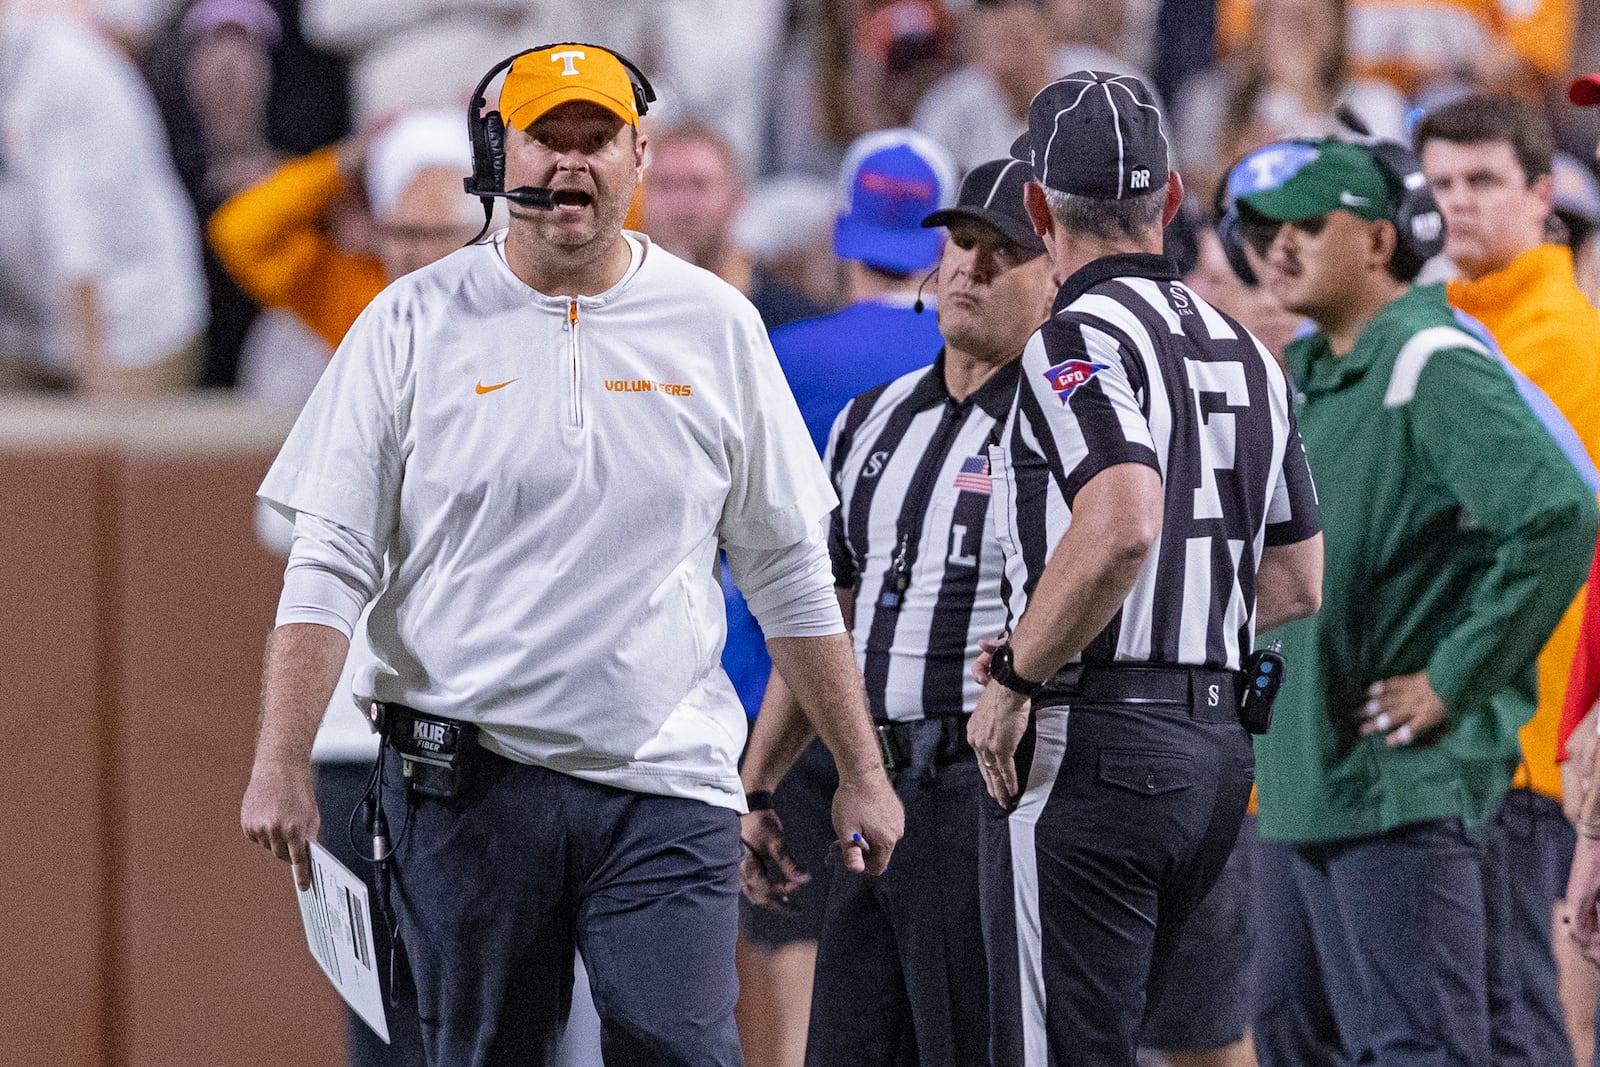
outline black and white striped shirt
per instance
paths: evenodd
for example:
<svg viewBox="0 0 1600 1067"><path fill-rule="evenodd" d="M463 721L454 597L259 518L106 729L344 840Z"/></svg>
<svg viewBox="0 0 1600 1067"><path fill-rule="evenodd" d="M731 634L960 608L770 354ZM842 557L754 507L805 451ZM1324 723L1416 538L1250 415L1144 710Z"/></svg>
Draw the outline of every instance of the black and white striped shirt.
<svg viewBox="0 0 1600 1067"><path fill-rule="evenodd" d="M1017 363L1007 365L964 401L956 402L945 388L943 353L930 369L918 370L860 395L841 412L831 431L825 459L842 502L833 517L830 542L837 585L854 591L854 643L875 720L906 721L971 712L981 691L969 674L979 638L998 634L1006 617L1000 590L1002 559L991 537L988 442L1011 406L1017 383Z"/></svg>
<svg viewBox="0 0 1600 1067"><path fill-rule="evenodd" d="M1071 521L1075 494L1096 474L1117 463L1142 463L1161 472L1165 496L1163 528L1118 616L1077 658L1083 662L1136 661L1236 669L1253 642L1256 572L1263 545L1295 543L1318 532L1315 495L1294 421L1288 378L1258 340L1179 282L1165 257L1129 253L1095 260L1068 279L1057 298L1052 317L1026 346L1016 403L991 454L996 497L995 532L1006 558L1004 588L1011 619L1020 617L1046 563Z"/></svg>

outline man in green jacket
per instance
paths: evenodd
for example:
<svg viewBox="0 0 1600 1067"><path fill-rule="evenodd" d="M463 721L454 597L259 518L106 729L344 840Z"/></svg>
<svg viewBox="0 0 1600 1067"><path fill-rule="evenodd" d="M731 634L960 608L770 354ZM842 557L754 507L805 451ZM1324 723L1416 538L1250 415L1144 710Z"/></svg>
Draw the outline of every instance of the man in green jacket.
<svg viewBox="0 0 1600 1067"><path fill-rule="evenodd" d="M1240 201L1241 232L1265 259L1265 282L1288 309L1309 316L1318 330L1288 348L1299 426L1318 491L1327 544L1323 611L1280 632L1290 666L1272 730L1256 744L1263 851L1258 883L1262 925L1275 935L1264 946L1255 1032L1262 1067L1317 1064L1488 1065L1484 903L1476 832L1497 810L1518 760L1518 730L1535 708L1535 657L1585 576L1583 564L1600 522L1592 493L1519 392L1504 364L1450 310L1442 288L1409 284L1440 236L1438 215L1421 180L1406 181L1414 161L1340 141L1276 144L1253 157Z"/></svg>

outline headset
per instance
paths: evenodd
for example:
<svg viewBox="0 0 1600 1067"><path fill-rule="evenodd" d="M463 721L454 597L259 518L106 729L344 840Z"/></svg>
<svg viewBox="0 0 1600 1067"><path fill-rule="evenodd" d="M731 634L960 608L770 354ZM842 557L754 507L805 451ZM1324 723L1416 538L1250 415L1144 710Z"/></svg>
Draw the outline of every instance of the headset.
<svg viewBox="0 0 1600 1067"><path fill-rule="evenodd" d="M636 112L641 117L646 114L650 103L656 101L656 94L647 77L632 61L612 49L583 42L550 42L521 51L499 62L482 77L469 101L467 114L472 160L472 175L464 180L465 193L480 199L484 208L485 222L483 228L468 244L477 243L487 231L492 219L494 198L500 197L521 205L547 210L553 209L553 194L549 189L527 186L508 191L504 189L505 167L505 122L497 110L484 110L487 106L486 91L493 79L524 56L560 45L570 44L583 48L592 48L610 54L625 68L632 87Z"/></svg>
<svg viewBox="0 0 1600 1067"><path fill-rule="evenodd" d="M1389 189L1390 209L1385 217L1394 225L1398 237L1389 268L1397 278L1408 282L1414 279L1428 260L1444 251L1445 226L1440 208L1425 179L1419 159L1407 146L1392 140L1357 135L1338 138L1292 138L1276 142L1246 154L1230 168L1224 181L1218 186L1213 203L1213 219L1229 265L1242 282L1253 286L1259 283L1245 252L1247 222L1241 215L1237 198L1253 190L1251 176L1241 173L1253 162L1275 152L1290 158L1307 156L1326 140L1342 140L1370 151Z"/></svg>

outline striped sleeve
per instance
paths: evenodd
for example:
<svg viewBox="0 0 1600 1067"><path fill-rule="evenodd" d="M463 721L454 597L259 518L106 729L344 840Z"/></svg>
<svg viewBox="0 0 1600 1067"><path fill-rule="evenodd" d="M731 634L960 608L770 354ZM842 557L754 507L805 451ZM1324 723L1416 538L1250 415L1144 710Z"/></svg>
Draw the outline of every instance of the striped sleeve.
<svg viewBox="0 0 1600 1067"><path fill-rule="evenodd" d="M1289 382L1285 387L1289 402L1287 408L1287 439L1284 454L1267 512L1263 543L1268 546L1294 544L1315 536L1320 530L1316 493L1293 411L1293 385Z"/></svg>
<svg viewBox="0 0 1600 1067"><path fill-rule="evenodd" d="M1023 367L1063 475L1062 491L1069 508L1081 487L1104 469L1123 463L1138 463L1161 470L1143 404L1143 386L1129 374L1143 365L1138 353L1127 351L1128 343L1115 328L1089 315L1064 314L1046 324L1029 347L1042 346Z"/></svg>
<svg viewBox="0 0 1600 1067"><path fill-rule="evenodd" d="M853 589L859 579L859 567L845 535L842 468L850 448L854 428L860 423L860 417L854 413L856 408L863 406L861 397L857 397L844 408L835 419L829 433L824 453L824 461L835 491L841 502L833 511L828 520L828 547L836 587Z"/></svg>

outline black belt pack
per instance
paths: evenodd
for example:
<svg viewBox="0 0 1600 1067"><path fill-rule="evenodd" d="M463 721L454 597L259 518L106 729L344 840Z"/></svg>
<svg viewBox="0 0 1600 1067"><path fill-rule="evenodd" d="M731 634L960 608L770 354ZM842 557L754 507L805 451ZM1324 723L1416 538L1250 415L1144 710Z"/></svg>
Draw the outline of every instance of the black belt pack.
<svg viewBox="0 0 1600 1067"><path fill-rule="evenodd" d="M466 789L478 756L478 728L476 724L433 715L399 704L374 702L368 710L372 725L401 758L403 774L411 791L420 795L443 799L454 799Z"/></svg>

